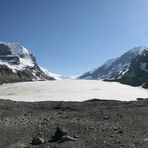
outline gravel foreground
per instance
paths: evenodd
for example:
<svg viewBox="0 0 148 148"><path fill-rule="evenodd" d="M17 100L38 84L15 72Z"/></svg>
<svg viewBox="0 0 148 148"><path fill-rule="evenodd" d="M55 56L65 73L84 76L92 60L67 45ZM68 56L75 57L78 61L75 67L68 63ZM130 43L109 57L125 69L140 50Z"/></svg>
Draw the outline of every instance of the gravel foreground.
<svg viewBox="0 0 148 148"><path fill-rule="evenodd" d="M36 102L32 103L26 102L15 102L8 100L4 100L0 99L0 148L148 148L148 100L135 101L131 102L110 101L98 100L95 99L83 102ZM74 140L52 141L52 135L54 135L57 127L63 128L64 130L68 131L68 135L78 140ZM32 143L33 138L38 138L43 139L38 143Z"/></svg>

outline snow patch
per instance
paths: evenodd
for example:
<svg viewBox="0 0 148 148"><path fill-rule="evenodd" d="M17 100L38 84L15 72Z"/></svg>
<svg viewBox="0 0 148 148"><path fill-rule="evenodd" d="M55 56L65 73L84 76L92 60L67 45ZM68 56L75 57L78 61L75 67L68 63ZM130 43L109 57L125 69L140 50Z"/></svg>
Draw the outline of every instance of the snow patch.
<svg viewBox="0 0 148 148"><path fill-rule="evenodd" d="M61 80L62 78L61 79L62 76L61 75L49 72L48 70L41 66L40 65L40 69L47 75L51 77L53 77L57 80Z"/></svg>

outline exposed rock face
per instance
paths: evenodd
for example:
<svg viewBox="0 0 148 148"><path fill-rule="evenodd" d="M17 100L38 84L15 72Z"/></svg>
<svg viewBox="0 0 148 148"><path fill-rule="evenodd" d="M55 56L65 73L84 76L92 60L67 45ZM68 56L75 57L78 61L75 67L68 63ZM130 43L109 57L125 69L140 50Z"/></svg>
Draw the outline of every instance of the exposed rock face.
<svg viewBox="0 0 148 148"><path fill-rule="evenodd" d="M12 53L9 47L6 45L2 43L0 45L0 55L6 55L4 56L8 55L12 55Z"/></svg>
<svg viewBox="0 0 148 148"><path fill-rule="evenodd" d="M55 80L55 78L44 72L38 65L36 61L36 58L32 55L34 54L29 53L28 50L19 44L11 43L0 43L0 84L4 83L15 82L25 81L40 80Z"/></svg>
<svg viewBox="0 0 148 148"><path fill-rule="evenodd" d="M137 56L137 57L132 60L131 65L127 73L119 80L121 83L128 84L134 86L141 86L145 88L148 88L148 52L146 49L142 54Z"/></svg>

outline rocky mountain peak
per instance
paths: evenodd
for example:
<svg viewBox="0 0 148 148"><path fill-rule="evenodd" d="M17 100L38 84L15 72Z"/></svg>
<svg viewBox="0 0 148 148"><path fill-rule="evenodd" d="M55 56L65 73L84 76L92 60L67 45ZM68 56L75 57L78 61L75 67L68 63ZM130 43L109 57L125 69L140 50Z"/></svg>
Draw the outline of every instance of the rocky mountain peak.
<svg viewBox="0 0 148 148"><path fill-rule="evenodd" d="M119 57L109 60L106 62L101 66L92 71L90 71L84 74L79 77L81 79L100 79L114 81L118 81L127 84L137 86L143 85L144 83L148 83L148 75L147 77L148 69L148 48L144 47L140 46L142 47L136 47L128 51ZM146 87L146 84L145 85Z"/></svg>
<svg viewBox="0 0 148 148"><path fill-rule="evenodd" d="M24 47L21 44L17 43L12 43L0 42L0 81L1 81L0 83L9 82L23 81L42 80L54 80L57 78L53 78L55 77L49 75L46 71L46 74L38 65L36 61L36 59L33 54L32 54Z"/></svg>

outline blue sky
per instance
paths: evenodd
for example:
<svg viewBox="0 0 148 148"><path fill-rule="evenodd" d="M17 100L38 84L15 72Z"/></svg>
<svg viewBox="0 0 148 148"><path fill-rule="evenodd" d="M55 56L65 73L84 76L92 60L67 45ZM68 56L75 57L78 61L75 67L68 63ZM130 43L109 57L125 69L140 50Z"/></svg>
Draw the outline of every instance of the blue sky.
<svg viewBox="0 0 148 148"><path fill-rule="evenodd" d="M0 41L17 42L21 43L32 52L37 58L38 63L52 72L59 73L66 76L69 75L79 75L100 65L107 60L118 56L127 51L127 50L136 46L148 46L148 0L0 0Z"/></svg>

